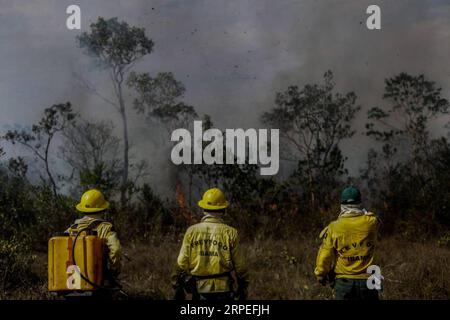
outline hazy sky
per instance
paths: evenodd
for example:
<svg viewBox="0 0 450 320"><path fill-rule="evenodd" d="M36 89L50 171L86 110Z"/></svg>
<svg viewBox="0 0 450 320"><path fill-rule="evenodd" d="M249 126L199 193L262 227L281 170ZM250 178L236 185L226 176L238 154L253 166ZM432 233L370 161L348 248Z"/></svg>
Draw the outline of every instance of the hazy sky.
<svg viewBox="0 0 450 320"><path fill-rule="evenodd" d="M117 119L109 106L82 88L73 76L74 71L107 95L112 93L106 74L95 69L91 59L85 56L76 44L75 37L99 17L117 17L133 25L145 27L147 35L155 41L154 52L136 65L136 71L170 71L187 86L185 101L195 106L199 113L209 113L219 128L258 127L260 114L274 105L275 93L286 88L290 84L303 84L320 81L325 70L332 69L339 90L356 92L363 110L380 103L385 77L404 71L414 74L423 73L443 87L444 96L450 97L450 1L430 1L298 0L189 0L141 1L93 0L79 1L53 0L14 1L0 0L0 126L31 123L37 119L44 108L59 102L71 101L86 119ZM168 155L154 156L157 151L157 143L149 140L149 124L131 114L131 135L137 156L152 159L153 170L164 168ZM363 146L353 143L342 146L350 158L348 165L354 172L364 162L367 142L361 139ZM382 31L369 31L366 27L366 7L371 4L378 4L382 11ZM71 4L80 5L82 13L82 31L68 30L66 26L66 7ZM364 110L357 122L358 136L362 136Z"/></svg>

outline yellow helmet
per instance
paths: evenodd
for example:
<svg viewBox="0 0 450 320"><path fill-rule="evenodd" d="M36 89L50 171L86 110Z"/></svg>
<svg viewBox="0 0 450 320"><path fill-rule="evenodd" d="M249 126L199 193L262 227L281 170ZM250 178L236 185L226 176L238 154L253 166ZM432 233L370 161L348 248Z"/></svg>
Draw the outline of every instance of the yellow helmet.
<svg viewBox="0 0 450 320"><path fill-rule="evenodd" d="M102 192L96 189L90 189L83 194L81 198L80 203L76 205L76 210L87 213L93 213L97 212L102 211L109 208L109 203L106 201Z"/></svg>
<svg viewBox="0 0 450 320"><path fill-rule="evenodd" d="M202 198L198 203L199 206L204 209L209 210L219 210L227 208L229 205L228 201L226 199L224 194L220 189L216 188L211 188L204 193Z"/></svg>

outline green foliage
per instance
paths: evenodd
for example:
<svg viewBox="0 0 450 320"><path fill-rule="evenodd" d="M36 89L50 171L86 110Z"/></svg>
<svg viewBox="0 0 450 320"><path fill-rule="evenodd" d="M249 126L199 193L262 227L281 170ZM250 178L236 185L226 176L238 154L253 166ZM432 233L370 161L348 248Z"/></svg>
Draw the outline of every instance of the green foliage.
<svg viewBox="0 0 450 320"><path fill-rule="evenodd" d="M8 240L4 240L0 238L0 297L5 296L7 291L22 286L29 286L36 281L36 276L31 271L29 267L33 261L34 257L31 252L31 248L24 242L17 241L14 237Z"/></svg>
<svg viewBox="0 0 450 320"><path fill-rule="evenodd" d="M432 140L429 148L427 160L428 173L421 195L424 199L424 207L431 211L439 221L450 225L450 141L444 137L440 139Z"/></svg>
<svg viewBox="0 0 450 320"><path fill-rule="evenodd" d="M51 153L51 145L53 140L56 135L75 123L77 114L73 112L70 102L57 104L45 109L44 114L38 123L33 125L32 132L12 130L8 130L2 138L14 145L18 143L30 150L34 156L44 163L46 173L54 194L56 197L58 188L55 178L50 169ZM20 157L15 160L10 160L10 168L20 174L26 174L26 169L23 161Z"/></svg>
<svg viewBox="0 0 450 320"><path fill-rule="evenodd" d="M105 19L99 16L98 20L90 25L91 33L83 32L78 38L80 47L86 49L87 54L99 59L102 63L109 67L120 70L131 64L143 56L152 52L154 42L146 37L144 28L132 27L125 22L119 22L117 18Z"/></svg>
<svg viewBox="0 0 450 320"><path fill-rule="evenodd" d="M276 128L280 128L280 136L286 143L288 153L287 157L297 162L298 166L293 175L299 186L302 186L303 192L309 195L311 205L314 210L317 204L324 204L330 200L327 195L339 185L339 178L347 172L344 166L345 159L339 147L340 142L353 136L355 132L351 126L351 122L360 108L356 104L356 95L352 92L344 94L334 92L335 85L331 71L327 71L324 76L324 84L305 85L302 90L295 86L291 86L284 92L276 94L276 107L263 115L263 122Z"/></svg>
<svg viewBox="0 0 450 320"><path fill-rule="evenodd" d="M147 73L138 74L131 72L127 82L129 86L135 89L138 93L139 97L133 102L137 111L145 114L149 117L156 116L161 113L162 118L176 116L178 109L170 110L165 113L165 108L178 106L177 99L183 96L185 89L184 85L180 82L176 80L171 72L159 73L153 78Z"/></svg>
<svg viewBox="0 0 450 320"><path fill-rule="evenodd" d="M75 216L73 210L74 200L60 196L56 197L48 186L33 186L21 178L12 176L3 176L1 182L3 187L0 190L0 237L6 239L15 237L19 240L26 239L33 243L34 248L41 247L45 247L47 239L51 236L64 230Z"/></svg>
<svg viewBox="0 0 450 320"><path fill-rule="evenodd" d="M448 112L449 106L448 100L441 97L442 88L437 88L435 82L427 80L424 75L412 76L406 73L400 73L400 74L392 78L386 80L385 92L383 98L393 102L391 111L402 110L406 115L410 116L415 120L419 120L420 116L435 115Z"/></svg>
<svg viewBox="0 0 450 320"><path fill-rule="evenodd" d="M40 251L46 251L47 241L51 236L64 230L74 217L72 208L73 204L72 200L60 196L56 197L49 186L33 186L21 175L6 171L0 164L0 291L0 297L5 296L7 291L20 287L31 287L37 280L30 266L34 261L34 253Z"/></svg>
<svg viewBox="0 0 450 320"><path fill-rule="evenodd" d="M193 106L188 105L181 101L185 90L184 84L176 80L171 72L159 73L153 78L147 73L138 74L131 72L127 82L129 87L135 90L137 97L134 101L134 106L138 113L144 114L148 120L153 120L164 124L169 133L175 129L182 127L186 128L190 126L192 121L198 116Z"/></svg>
<svg viewBox="0 0 450 320"><path fill-rule="evenodd" d="M137 202L125 210L121 210L117 212L113 213L113 219L121 236L129 241L134 240L147 240L154 234L166 233L166 232L175 230L177 227L176 222L168 205L159 198L148 184L145 184L141 187L134 190L137 195ZM181 229L184 225L177 225Z"/></svg>
<svg viewBox="0 0 450 320"><path fill-rule="evenodd" d="M450 187L449 181L450 165L449 141L445 138L430 139L428 127L432 119L448 113L449 103L447 99L441 97L441 88L437 88L435 83L425 79L424 75L414 76L402 73L394 77L386 80L385 92L383 98L390 104L383 108L372 108L368 113L368 119L374 121L367 124L367 135L381 143L381 153L372 149L368 155L368 165L362 174L368 183L372 198L377 205L387 211L387 218L393 224L395 220L413 218L418 211L430 223L437 220L441 223L450 223L449 211Z"/></svg>
<svg viewBox="0 0 450 320"><path fill-rule="evenodd" d="M141 207L140 211L143 213L144 217L142 226L145 230L144 234L148 234L151 230L167 231L174 221L168 209L166 204L157 196L148 184L144 184L141 190L140 197L140 203Z"/></svg>
<svg viewBox="0 0 450 320"><path fill-rule="evenodd" d="M8 168L10 172L21 178L26 179L26 175L28 170L28 166L25 161L24 158L19 156L20 157L14 158L10 158L8 162Z"/></svg>
<svg viewBox="0 0 450 320"><path fill-rule="evenodd" d="M64 143L60 148L62 158L73 168L72 179L74 175L78 177L79 186L73 186L77 183L71 183L76 192L81 192L87 188L98 188L108 195L119 189L120 179L122 164L118 156L118 146L120 141L113 133L114 127L111 122L104 121L92 122L83 120L67 129L63 133Z"/></svg>
<svg viewBox="0 0 450 320"><path fill-rule="evenodd" d="M132 198L128 197L130 183L129 172L131 165L129 155L130 144L128 132L127 109L124 97L124 91L123 82L136 61L151 53L154 45L153 41L146 36L144 28L140 28L128 25L126 22L119 22L117 18L105 19L100 16L96 22L91 24L90 28L90 32L84 32L78 37L78 41L81 48L85 48L87 54L95 58L108 70L113 84L116 102L102 96L94 90L94 92L113 107L119 114L121 118L123 127L123 160L121 163L120 204L124 208ZM167 77L171 74L164 74L159 78L166 84Z"/></svg>
<svg viewBox="0 0 450 320"><path fill-rule="evenodd" d="M428 139L428 132L427 127L430 120L440 115L447 114L450 106L449 101L441 96L442 89L437 87L435 82L427 80L424 75L414 76L405 73L401 73L393 78L386 79L385 92L382 98L390 104L383 107L374 107L368 111L368 119L376 122L370 122L366 125L367 131L367 135L373 137L377 140L389 144L394 143L396 138L407 138L416 161L420 157L426 146Z"/></svg>
<svg viewBox="0 0 450 320"><path fill-rule="evenodd" d="M118 182L117 181L117 175L113 171L109 169L105 163L100 163L91 169L89 168L83 170L79 173L80 177L80 185L83 189L87 189L96 188L102 190L106 196L111 193L115 189L117 189Z"/></svg>

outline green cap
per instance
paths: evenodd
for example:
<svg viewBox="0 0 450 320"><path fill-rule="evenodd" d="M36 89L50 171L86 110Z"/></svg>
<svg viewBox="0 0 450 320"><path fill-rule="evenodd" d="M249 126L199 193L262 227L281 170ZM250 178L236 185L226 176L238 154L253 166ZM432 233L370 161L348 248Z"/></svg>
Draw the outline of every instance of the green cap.
<svg viewBox="0 0 450 320"><path fill-rule="evenodd" d="M361 194L357 187L352 186L344 189L341 194L341 204L356 204L361 203Z"/></svg>

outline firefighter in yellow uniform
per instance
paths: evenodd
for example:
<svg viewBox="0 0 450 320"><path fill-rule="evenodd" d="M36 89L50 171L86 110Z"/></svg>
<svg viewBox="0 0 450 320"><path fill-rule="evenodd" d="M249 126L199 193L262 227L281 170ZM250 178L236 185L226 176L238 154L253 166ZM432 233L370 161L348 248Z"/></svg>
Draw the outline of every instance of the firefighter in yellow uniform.
<svg viewBox="0 0 450 320"><path fill-rule="evenodd" d="M191 287L188 292L192 293L192 298L196 300L230 300L237 298L242 300L246 299L249 280L248 273L239 243L239 238L237 230L229 226L222 220L225 210L229 204L221 190L214 188L206 191L198 204L204 211L204 216L200 223L189 227L184 237L181 249L171 277L176 299L184 299L184 288ZM236 297L234 293L234 287L232 274L234 270L237 280L237 286ZM185 284L190 282L190 286Z"/></svg>
<svg viewBox="0 0 450 320"><path fill-rule="evenodd" d="M110 222L103 220L103 215L109 207L109 203L106 201L102 192L96 189L92 189L85 192L82 196L80 202L76 207L77 210L85 214L85 216L75 221L65 232L72 236L76 236L78 232L85 230L95 234L101 239L105 241L107 253L107 264L105 272L107 285L110 286L116 284L116 280L121 270L121 244L112 224Z"/></svg>
<svg viewBox="0 0 450 320"><path fill-rule="evenodd" d="M350 187L343 190L341 197L341 211L337 220L330 223L321 233L322 244L318 252L316 262L315 275L319 282L324 285L329 281L334 288L336 299L341 300L374 300L378 299L378 290L368 287L367 278L372 275L367 271L368 267L374 264L374 254L377 238L379 223L378 217L373 213L365 211L361 205L361 195L359 190L355 187Z"/></svg>

